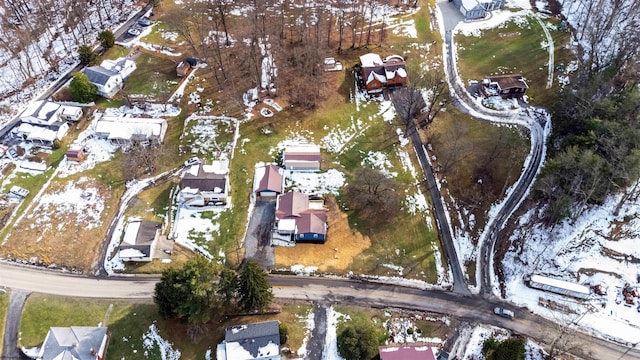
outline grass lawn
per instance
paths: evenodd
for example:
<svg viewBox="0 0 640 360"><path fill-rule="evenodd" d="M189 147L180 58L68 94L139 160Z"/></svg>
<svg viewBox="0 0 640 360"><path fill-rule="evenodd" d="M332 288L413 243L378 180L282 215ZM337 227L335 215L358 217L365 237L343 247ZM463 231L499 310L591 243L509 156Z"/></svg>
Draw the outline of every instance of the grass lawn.
<svg viewBox="0 0 640 360"><path fill-rule="evenodd" d="M160 359L161 355L158 344L154 342L152 346L145 348L143 340L152 324L156 326L159 335L171 345L173 349L181 352L181 359L189 360L202 359L209 348L215 353L215 346L223 339L225 326L272 320L278 320L286 324L289 330L288 344L291 349L299 349L305 336L305 325L304 320L312 310L312 306L305 303L281 303L282 312L274 315L251 316L225 319L215 318L207 325L207 334L197 343L192 343L187 334L188 325L175 321L162 320L157 313L156 306L149 303L138 303L116 300L79 299L33 294L28 299L25 305L21 322L21 345L27 347L40 346L51 326L96 326L103 321L110 304L114 304L107 323L111 337L106 358L134 360Z"/></svg>
<svg viewBox="0 0 640 360"><path fill-rule="evenodd" d="M171 190L178 185L180 179L173 179L156 186L145 190L138 195L131 206L125 211L125 216L130 217L139 217L145 220L162 222L163 220L168 214Z"/></svg>
<svg viewBox="0 0 640 360"><path fill-rule="evenodd" d="M110 59L113 60L117 59L121 57L125 57L129 54L130 50L128 48L118 45L114 45L113 47L105 51L101 56L98 63L106 59Z"/></svg>
<svg viewBox="0 0 640 360"><path fill-rule="evenodd" d="M481 36L465 36L460 34L456 35L455 41L458 47L458 67L461 79L465 84L469 79L480 80L485 76L492 74L520 73L526 78L529 86L527 94L532 104L547 105L554 97L558 90L557 79L554 79L554 86L550 89L545 89L548 75L547 65L549 57L547 48L540 44L547 42L542 28L535 18L530 16L514 21L508 22L502 27L482 31ZM569 40L569 33L549 28L554 40L555 50L555 60L554 65L561 63L567 64L571 58L571 52L564 48ZM542 23L558 23L557 19L545 19Z"/></svg>
<svg viewBox="0 0 640 360"><path fill-rule="evenodd" d="M134 98L140 97L156 99L160 101L166 101L180 81L176 74L175 68L176 64L174 61L146 52L142 52L135 60L137 68L125 81L125 91Z"/></svg>
<svg viewBox="0 0 640 360"><path fill-rule="evenodd" d="M4 332L7 312L8 308L9 298L9 294L8 289L0 289L0 338L4 340ZM2 352L3 342L0 342L0 355Z"/></svg>
<svg viewBox="0 0 640 360"><path fill-rule="evenodd" d="M183 43L183 39L177 33L167 29L167 24L160 22L153 25L152 32L140 39L144 42L164 46L174 47Z"/></svg>

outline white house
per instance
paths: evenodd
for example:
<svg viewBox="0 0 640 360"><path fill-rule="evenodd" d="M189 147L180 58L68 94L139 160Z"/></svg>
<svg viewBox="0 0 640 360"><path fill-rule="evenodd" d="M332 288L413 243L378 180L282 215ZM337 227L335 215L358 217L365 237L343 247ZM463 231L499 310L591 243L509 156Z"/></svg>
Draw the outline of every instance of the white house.
<svg viewBox="0 0 640 360"><path fill-rule="evenodd" d="M106 327L70 326L72 327L51 327L49 330L36 358L36 360L57 360L62 359L91 360L102 359L105 357L109 338Z"/></svg>
<svg viewBox="0 0 640 360"><path fill-rule="evenodd" d="M20 119L22 123L45 126L50 125L60 120L60 114L63 108L58 104L42 100L38 100L30 104L20 116Z"/></svg>
<svg viewBox="0 0 640 360"><path fill-rule="evenodd" d="M60 140L65 136L69 129L68 124L64 121L58 121L58 122L45 126L36 125L28 123L23 123L18 127L17 134L23 137L27 140L37 145L48 146L52 146L55 140Z"/></svg>
<svg viewBox="0 0 640 360"><path fill-rule="evenodd" d="M154 118L131 118L129 113L121 116L102 116L97 122L95 133L98 138L107 139L116 144L127 145L132 141L137 140L145 142L151 142L162 143L167 130L168 125L166 119Z"/></svg>
<svg viewBox="0 0 640 360"><path fill-rule="evenodd" d="M62 120L69 121L77 121L82 117L83 113L82 109L78 107L72 106L61 106L62 110L61 109L60 117Z"/></svg>
<svg viewBox="0 0 640 360"><path fill-rule="evenodd" d="M123 79L120 73L98 66L84 68L82 71L88 77L89 81L97 87L97 93L103 97L110 98L123 88Z"/></svg>
<svg viewBox="0 0 640 360"><path fill-rule="evenodd" d="M119 73L123 79L128 78L131 73L137 69L136 65L134 61L124 57L122 57L115 60L108 59L103 61L100 65L100 67L104 68L111 71Z"/></svg>

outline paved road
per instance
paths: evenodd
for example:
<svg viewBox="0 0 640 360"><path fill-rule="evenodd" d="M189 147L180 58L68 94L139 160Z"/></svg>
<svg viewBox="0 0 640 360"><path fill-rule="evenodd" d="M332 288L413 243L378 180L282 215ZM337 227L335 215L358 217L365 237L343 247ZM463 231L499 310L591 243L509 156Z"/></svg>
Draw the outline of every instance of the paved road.
<svg viewBox="0 0 640 360"><path fill-rule="evenodd" d="M461 296L449 292L432 290L428 291L398 286L349 280L292 276L271 276L270 280L276 297L320 302L325 304L335 303L384 308L389 307L412 309L447 314L465 321L486 323L509 329L544 343L550 343L557 324L531 313L523 308L514 308L517 320L511 321L492 315L492 307L504 305L502 301L475 296ZM157 278L138 278L132 279L120 278L107 280L57 273L25 267L21 267L0 263L0 286L5 286L20 290L68 296L98 298L128 298L147 299L151 298ZM584 345L571 348L571 352L585 359L619 359L624 353L629 358L640 358L640 351L620 345L574 330L574 344Z"/></svg>
<svg viewBox="0 0 640 360"><path fill-rule="evenodd" d="M542 165L542 160L546 151L545 144L544 127L548 126L544 112L521 103L523 109L518 112L501 112L488 109L478 104L464 88L458 76L454 53L455 45L453 39L453 31L461 20L460 12L448 1L438 0L438 6L442 14L445 48L443 53L446 77L449 84L453 103L458 109L480 120L518 125L529 129L531 140L531 152L525 164L525 168L495 217L489 220L484 232L479 241L479 257L477 264L476 274L481 294L489 295L493 293L494 287L493 257L495 243L500 232L511 215L526 195Z"/></svg>

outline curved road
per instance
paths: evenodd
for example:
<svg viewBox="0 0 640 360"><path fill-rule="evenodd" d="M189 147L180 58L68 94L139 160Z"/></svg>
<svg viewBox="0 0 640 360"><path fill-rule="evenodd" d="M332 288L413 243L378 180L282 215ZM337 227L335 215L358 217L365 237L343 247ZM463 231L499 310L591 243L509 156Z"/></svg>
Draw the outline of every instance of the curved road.
<svg viewBox="0 0 640 360"><path fill-rule="evenodd" d="M479 105L463 86L457 72L454 51L453 31L461 19L460 12L448 1L438 0L438 6L442 15L439 19L444 37L443 61L447 80L452 97L453 103L458 109L480 120L523 126L529 129L531 141L531 149L529 157L525 160L525 167L521 175L503 203L496 216L490 220L479 240L479 257L477 263L476 276L480 294L493 294L493 256L495 243L501 230L510 216L525 197L529 189L542 165L542 161L546 152L544 129L548 124L545 112L524 104L523 109L517 112L503 112L491 110Z"/></svg>
<svg viewBox="0 0 640 360"><path fill-rule="evenodd" d="M392 285L341 279L314 278L293 276L270 276L275 296L281 298L345 304L412 309L447 314L465 321L485 323L509 329L515 332L545 343L553 342L555 323L530 313L524 308L515 308L516 320L508 320L491 314L493 307L502 305L502 301L486 299L478 296L466 297L448 292L433 290L429 291ZM0 285L28 292L36 292L67 296L97 298L127 298L148 299L152 296L157 277L128 279L124 278L105 280L52 272L26 267L13 266L0 263ZM640 351L632 349L574 330L571 353L585 359L618 359L622 356L633 358L640 358Z"/></svg>

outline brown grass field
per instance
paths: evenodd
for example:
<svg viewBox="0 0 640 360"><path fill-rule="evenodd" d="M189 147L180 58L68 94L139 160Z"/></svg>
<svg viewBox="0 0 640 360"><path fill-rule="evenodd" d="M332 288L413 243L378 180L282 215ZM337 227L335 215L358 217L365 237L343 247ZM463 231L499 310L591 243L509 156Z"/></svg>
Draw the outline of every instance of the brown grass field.
<svg viewBox="0 0 640 360"><path fill-rule="evenodd" d="M351 229L348 222L347 215L340 210L334 197L329 197L327 200L327 221L329 225L326 243L321 245L315 244L298 244L294 247L276 247L275 254L276 267L289 267L293 265L300 264L307 266L317 266L319 271L324 272L343 272L349 269L354 257L360 254L372 245L369 237Z"/></svg>
<svg viewBox="0 0 640 360"><path fill-rule="evenodd" d="M104 209L100 215L102 226L88 229L86 223L79 219L82 214L70 211L62 213L58 208L51 204L41 207L39 203L35 203L20 221L14 226L1 249L4 256L29 261L33 259L36 263L47 266L54 264L59 267L74 268L83 272L89 271L98 253L99 248L105 237L108 223L116 209L121 194L115 192L109 187L93 179L79 183L75 180L52 182L44 195L49 194L55 194L66 187L69 181L73 181L76 187L84 189L92 188L97 189L98 196L104 200ZM46 224L42 223L43 218L47 220Z"/></svg>

